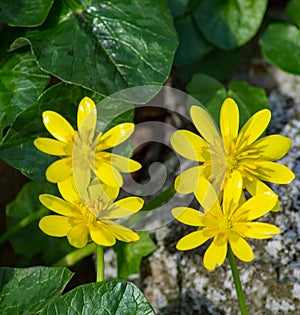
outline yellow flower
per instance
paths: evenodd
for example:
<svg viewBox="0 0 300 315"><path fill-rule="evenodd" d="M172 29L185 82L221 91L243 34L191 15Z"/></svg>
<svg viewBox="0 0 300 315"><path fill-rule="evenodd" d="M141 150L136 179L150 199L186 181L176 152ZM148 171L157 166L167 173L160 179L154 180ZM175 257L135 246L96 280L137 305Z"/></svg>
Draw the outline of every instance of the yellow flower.
<svg viewBox="0 0 300 315"><path fill-rule="evenodd" d="M176 248L180 250L188 250L196 248L212 238L214 238L205 253L203 261L204 265L208 270L212 270L219 266L224 262L227 252L228 242L234 254L241 260L247 262L251 261L254 257L253 251L245 239L249 238L262 239L271 238L274 234L278 234L280 231L276 226L266 223L252 221L262 216L271 210L277 202L277 196L270 192L258 194L246 201L243 195L240 177L240 173L235 171L229 179L227 184L224 189L223 200L222 206L220 204L217 195L210 183L202 176L199 181L202 189L197 192L196 196L198 201L204 209L204 213L194 209L186 207L180 207L172 209L173 216L179 221L185 224L198 227L198 230L186 235L178 241Z"/></svg>
<svg viewBox="0 0 300 315"><path fill-rule="evenodd" d="M111 186L122 186L123 180L120 172L134 172L142 166L137 162L129 158L105 151L114 147L125 141L134 131L134 123L123 123L116 126L104 133L96 133L97 114L97 110L93 101L90 98L86 97L81 100L78 108L77 121L78 132L74 130L67 120L57 113L52 111L45 111L43 114L43 122L46 128L55 139L45 138L38 138L33 142L37 148L44 153L61 157L62 158L52 163L46 170L46 177L48 181L55 183L61 182L73 175L77 183L78 179L83 183L82 186L86 188L94 174L104 183Z"/></svg>
<svg viewBox="0 0 300 315"><path fill-rule="evenodd" d="M64 199L48 194L44 194L40 195L40 202L46 207L58 214L46 216L41 219L39 223L40 229L46 234L51 236L60 237L67 236L69 243L76 248L82 248L91 240L99 245L106 246L110 246L114 245L117 239L126 242L133 242L139 240L138 234L127 228L113 221L113 219L118 219L132 214L140 210L143 205L143 199L136 197L129 197L113 202L118 195L119 189L114 187L110 187L103 185L95 185L91 184L88 188L88 193L84 199L78 193L73 178L69 177L68 179L58 184L59 191Z"/></svg>
<svg viewBox="0 0 300 315"><path fill-rule="evenodd" d="M243 187L252 195L259 193L266 192L271 190L263 181L280 184L285 184L291 182L295 176L293 172L287 167L274 161L283 157L287 152L291 145L291 139L277 134L264 137L258 140L267 127L271 117L270 111L266 109L261 110L256 113L247 121L243 127L239 131L239 110L237 105L233 99L227 98L222 105L220 113L220 124L221 136L214 122L204 108L197 106L192 106L190 111L191 117L197 129L203 138L187 130L180 130L175 132L171 138L171 144L177 153L188 159L199 162L203 162L202 165L195 166L181 173L175 180L175 189L181 193L188 193L195 192L198 188L199 179L202 174L212 182L216 190L222 191L233 171L238 171L241 175Z"/></svg>

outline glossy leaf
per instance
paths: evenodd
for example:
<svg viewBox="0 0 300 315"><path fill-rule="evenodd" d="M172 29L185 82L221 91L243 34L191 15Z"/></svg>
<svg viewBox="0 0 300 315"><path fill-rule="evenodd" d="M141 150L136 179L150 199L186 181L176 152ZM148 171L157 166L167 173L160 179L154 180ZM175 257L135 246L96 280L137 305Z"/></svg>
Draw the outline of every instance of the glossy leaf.
<svg viewBox="0 0 300 315"><path fill-rule="evenodd" d="M216 121L219 121L219 116L220 108L222 103L226 97L227 93L225 87L218 81L211 77L201 73L197 73L199 74L194 75L192 79L186 87L187 92L192 96L201 102L207 109Z"/></svg>
<svg viewBox="0 0 300 315"><path fill-rule="evenodd" d="M168 0L168 4L171 12L174 17L178 17L183 15L186 13L189 2L189 0Z"/></svg>
<svg viewBox="0 0 300 315"><path fill-rule="evenodd" d="M221 83L213 78L200 73L194 76L186 88L189 94L201 102L207 109L216 121L219 122L219 115L221 106L224 100L228 97L233 98L239 106L240 114L240 126L244 124L255 112L265 108L270 109L268 99L264 90L260 88L251 86L246 81L231 81L227 91Z"/></svg>
<svg viewBox="0 0 300 315"><path fill-rule="evenodd" d="M0 131L12 124L18 114L35 102L50 82L50 76L39 69L35 59L31 52L25 53L13 54L2 66L0 70Z"/></svg>
<svg viewBox="0 0 300 315"><path fill-rule="evenodd" d="M6 0L0 0L0 20L5 23L11 26L28 27L32 27L41 25L45 20L50 10L54 0L20 0L16 1Z"/></svg>
<svg viewBox="0 0 300 315"><path fill-rule="evenodd" d="M219 47L223 49L232 49L245 44L256 34L260 26L267 7L267 0L255 1L257 0L250 0L246 1L242 0L231 0L227 1L221 0L203 0L194 12L195 21L207 40Z"/></svg>
<svg viewBox="0 0 300 315"><path fill-rule="evenodd" d="M175 60L175 64L188 64L193 63L197 61L207 54L213 49L213 45L206 40L198 29L191 15L185 15L175 20L175 26L177 30L179 39L179 44L178 48L176 52Z"/></svg>
<svg viewBox="0 0 300 315"><path fill-rule="evenodd" d="M165 1L155 0L128 1L122 0L117 2L92 0L88 1L80 0L77 8L69 8L66 4L72 1L56 2L43 29L28 31L26 37L30 40L32 49L36 56L39 64L43 69L64 81L82 86L105 95L109 95L115 92L131 86L152 84L161 85L168 77L177 44L172 18Z"/></svg>
<svg viewBox="0 0 300 315"><path fill-rule="evenodd" d="M297 26L285 23L274 23L269 25L261 38L261 42L262 52L265 58L272 63L283 70L295 74L300 75L300 30Z"/></svg>
<svg viewBox="0 0 300 315"><path fill-rule="evenodd" d="M293 0L289 1L285 9L290 18L298 24L299 27L300 25L300 0Z"/></svg>
<svg viewBox="0 0 300 315"><path fill-rule="evenodd" d="M148 232L138 232L140 239L139 241L132 243L127 243L119 242L113 247L117 255L118 277L122 278L126 278L132 274L138 274L140 270L140 266L142 258L150 254L154 251L156 247L150 237Z"/></svg>
<svg viewBox="0 0 300 315"><path fill-rule="evenodd" d="M21 314L28 315L37 314L51 302L60 296L64 288L71 278L73 274L68 269L62 268L33 267L29 268L14 268L2 267L0 270L0 314L15 315Z"/></svg>
<svg viewBox="0 0 300 315"><path fill-rule="evenodd" d="M101 315L155 315L154 310L146 299L141 291L132 283L121 280L110 280L97 283L86 284L79 286L67 293L50 305L45 310L40 313L40 315L57 315L66 314L73 315L77 314L86 315L94 314Z"/></svg>

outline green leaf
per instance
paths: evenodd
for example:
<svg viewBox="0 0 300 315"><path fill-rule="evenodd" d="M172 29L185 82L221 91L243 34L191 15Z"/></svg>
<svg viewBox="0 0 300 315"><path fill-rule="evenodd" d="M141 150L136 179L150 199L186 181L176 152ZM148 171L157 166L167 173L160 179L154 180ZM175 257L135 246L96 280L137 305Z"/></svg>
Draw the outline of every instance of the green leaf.
<svg viewBox="0 0 300 315"><path fill-rule="evenodd" d="M191 15L185 15L181 17L176 19L175 20L175 26L177 30L179 38L179 46L177 50L175 60L175 64L190 64L195 62L210 52L214 48L203 36L196 26L194 21Z"/></svg>
<svg viewBox="0 0 300 315"><path fill-rule="evenodd" d="M225 99L227 95L226 89L220 82L213 78L201 73L197 73L199 74L194 75L192 79L186 87L188 94L192 96L198 100L204 105L205 105L207 109L213 117L218 123L219 117L220 107L222 103Z"/></svg>
<svg viewBox="0 0 300 315"><path fill-rule="evenodd" d="M289 1L285 9L289 17L298 24L299 27L300 25L300 0L293 0Z"/></svg>
<svg viewBox="0 0 300 315"><path fill-rule="evenodd" d="M38 313L43 309L51 302L61 295L61 293L72 276L72 274L68 269L62 268L57 268L35 267L21 269L4 267L5 268L0 268L0 314L11 315L16 315L20 314L25 315L30 315Z"/></svg>
<svg viewBox="0 0 300 315"><path fill-rule="evenodd" d="M10 240L16 253L31 257L45 248L45 244L47 237L38 227L38 220L50 212L42 206L39 201L38 196L43 193L57 193L56 187L52 184L44 183L30 182L23 186L23 187L15 199L6 207L7 231L14 228L15 225L19 225L20 222L24 222L19 228L21 229L12 236ZM32 217L32 222L23 220L29 217Z"/></svg>
<svg viewBox="0 0 300 315"><path fill-rule="evenodd" d="M50 81L50 76L41 71L37 66L35 58L30 51L26 53L14 54L2 66L0 70L0 131L12 124L18 114L34 103L44 90Z"/></svg>
<svg viewBox="0 0 300 315"><path fill-rule="evenodd" d="M183 15L186 13L189 2L189 0L168 0L168 5L172 14L174 17L178 17Z"/></svg>
<svg viewBox="0 0 300 315"><path fill-rule="evenodd" d="M200 73L194 76L186 88L189 94L201 102L211 114L217 123L219 123L219 114L223 101L228 97L233 98L239 107L240 115L240 127L256 112L265 108L270 109L267 96L264 90L260 88L251 86L246 81L231 81L227 91L221 83L213 78Z"/></svg>
<svg viewBox="0 0 300 315"><path fill-rule="evenodd" d="M32 27L41 25L45 20L48 14L53 3L53 0L20 0L16 1L6 0L0 0L0 20L5 23L11 26L28 27Z"/></svg>
<svg viewBox="0 0 300 315"><path fill-rule="evenodd" d="M88 315L92 314L103 315L155 315L154 310L146 299L142 292L132 283L121 280L110 280L97 283L86 284L77 287L64 295L53 303L49 305L47 309L43 310L40 315L60 315L64 314L73 315Z"/></svg>
<svg viewBox="0 0 300 315"><path fill-rule="evenodd" d="M240 126L244 124L253 114L260 110L265 109L270 109L268 98L265 91L263 89L249 85L246 81L231 81L229 85L228 96L229 97L233 98L239 107L240 115Z"/></svg>
<svg viewBox="0 0 300 315"><path fill-rule="evenodd" d="M208 41L223 49L232 49L245 44L256 34L260 26L267 7L267 0L262 0L258 1L254 0L230 0L226 1L222 0L205 0L195 9L194 14L195 20L198 26Z"/></svg>
<svg viewBox="0 0 300 315"><path fill-rule="evenodd" d="M117 255L118 277L122 278L126 278L132 274L138 274L140 270L140 266L142 258L150 254L154 251L156 247L150 237L148 232L138 232L140 239L139 241L133 243L129 243L119 242L114 246L114 250Z"/></svg>
<svg viewBox="0 0 300 315"><path fill-rule="evenodd" d="M96 0L86 1L78 1L78 6L83 8L80 12L78 7L74 12L65 4L73 1L56 2L43 29L29 30L25 36L30 40L32 49L41 68L64 81L82 86L104 95L108 95L131 86L144 85L161 85L168 77L177 45L177 41L172 19L166 1L154 0L129 1L125 0L113 2L107 0L100 3Z"/></svg>
<svg viewBox="0 0 300 315"><path fill-rule="evenodd" d="M293 25L285 23L274 23L269 25L265 32L263 34L261 38L261 42L262 51L264 58L283 70L295 74L300 75L300 29Z"/></svg>

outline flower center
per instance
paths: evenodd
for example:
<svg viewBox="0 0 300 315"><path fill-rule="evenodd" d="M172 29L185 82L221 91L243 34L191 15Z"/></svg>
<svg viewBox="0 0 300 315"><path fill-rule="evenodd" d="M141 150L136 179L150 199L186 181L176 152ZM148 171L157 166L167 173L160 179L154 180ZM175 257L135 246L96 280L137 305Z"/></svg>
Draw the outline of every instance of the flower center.
<svg viewBox="0 0 300 315"><path fill-rule="evenodd" d="M226 157L226 171L231 173L232 171L236 169L238 165L238 161L236 157L231 155Z"/></svg>
<svg viewBox="0 0 300 315"><path fill-rule="evenodd" d="M218 225L220 230L225 232L231 229L232 228L232 224L231 220L227 220L229 219L225 217L221 218L219 218L218 221Z"/></svg>
<svg viewBox="0 0 300 315"><path fill-rule="evenodd" d="M90 211L87 207L83 205L81 209L82 214L86 223L92 223L92 224L96 222L97 220L97 219L94 213Z"/></svg>

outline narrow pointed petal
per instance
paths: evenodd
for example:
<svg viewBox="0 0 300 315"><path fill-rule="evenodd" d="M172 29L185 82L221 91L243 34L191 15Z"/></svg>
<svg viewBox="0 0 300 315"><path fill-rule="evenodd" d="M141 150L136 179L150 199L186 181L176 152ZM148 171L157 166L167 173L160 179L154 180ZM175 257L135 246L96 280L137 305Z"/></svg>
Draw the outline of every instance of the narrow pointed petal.
<svg viewBox="0 0 300 315"><path fill-rule="evenodd" d="M202 175L199 179L197 188L195 192L195 195L198 201L205 211L206 212L212 208L217 201L218 203L218 197L213 187L207 179L203 176Z"/></svg>
<svg viewBox="0 0 300 315"><path fill-rule="evenodd" d="M105 184L109 186L117 187L121 187L123 184L123 180L121 175L119 171L111 166L111 165L106 163L106 161L98 160L100 161L96 161L96 169L95 171L98 178Z"/></svg>
<svg viewBox="0 0 300 315"><path fill-rule="evenodd" d="M207 235L204 230L200 230L196 231L186 235L180 239L177 243L176 248L179 250L189 250L198 247L207 241L210 237L208 236Z"/></svg>
<svg viewBox="0 0 300 315"><path fill-rule="evenodd" d="M77 123L78 129L79 131L83 122L86 118L89 122L89 124L91 129L95 130L96 123L97 117L97 110L95 104L92 99L88 98L89 97L85 97L80 101L77 114Z"/></svg>
<svg viewBox="0 0 300 315"><path fill-rule="evenodd" d="M196 161L204 162L208 154L208 147L205 141L199 136L187 130L180 130L173 133L170 139L170 143L176 152L185 158Z"/></svg>
<svg viewBox="0 0 300 315"><path fill-rule="evenodd" d="M88 188L89 194L89 196L91 200L99 200L97 199L108 201L112 201L112 202L118 197L120 188L119 186L108 186L108 185L104 183L99 181L98 178L92 180L91 186L90 184Z"/></svg>
<svg viewBox="0 0 300 315"><path fill-rule="evenodd" d="M196 127L199 132L208 143L210 145L217 146L215 145L220 145L222 142L219 132L214 121L211 117L209 113L202 107L198 106L192 106L190 112L192 120Z"/></svg>
<svg viewBox="0 0 300 315"><path fill-rule="evenodd" d="M254 254L250 246L247 242L247 241L237 234L235 233L231 233L229 236L229 242L232 250L235 256L241 260L241 261L248 262L252 261L254 257Z"/></svg>
<svg viewBox="0 0 300 315"><path fill-rule="evenodd" d="M81 215L80 210L74 205L69 202L62 199L58 197L48 194L43 194L39 196L39 198L40 202L46 207L51 210L57 213L62 215L71 217L75 217L75 218Z"/></svg>
<svg viewBox="0 0 300 315"><path fill-rule="evenodd" d="M218 267L220 267L223 263L226 257L227 251L227 239L222 236L220 237L218 236L214 238L214 239L206 251L204 256L203 261L205 268L209 270L213 270Z"/></svg>
<svg viewBox="0 0 300 315"><path fill-rule="evenodd" d="M223 202L223 209L225 216L230 217L232 212L238 207L242 192L243 184L243 179L239 171L234 171L231 175L227 182L224 189Z"/></svg>
<svg viewBox="0 0 300 315"><path fill-rule="evenodd" d="M144 203L143 199L136 197L128 197L120 200L119 200L105 210L101 211L100 216L101 219L116 219L131 215L135 213L141 209Z"/></svg>
<svg viewBox="0 0 300 315"><path fill-rule="evenodd" d="M121 199L115 202L114 204L119 207L125 210L133 211L134 212L138 211L143 207L144 201L142 198L131 196L133 197L129 197Z"/></svg>
<svg viewBox="0 0 300 315"><path fill-rule="evenodd" d="M278 184L285 184L289 183L294 180L295 176L295 174L287 167L281 164L275 162L265 161L260 161L255 163L258 167L257 171L259 174L257 177L262 180Z"/></svg>
<svg viewBox="0 0 300 315"><path fill-rule="evenodd" d="M59 114L53 111L46 111L44 112L43 113L43 122L46 128L50 133L50 134L58 140L63 142L66 143L72 143L74 139L75 135L75 132L73 128L66 119Z"/></svg>
<svg viewBox="0 0 300 315"><path fill-rule="evenodd" d="M203 214L201 211L197 210L187 207L179 207L172 209L172 211L171 211L174 218L180 222L191 226L199 226L197 227L203 226Z"/></svg>
<svg viewBox="0 0 300 315"><path fill-rule="evenodd" d="M66 180L68 177L72 175L72 157L67 157L69 158L63 158L56 161L51 164L47 169L45 174L46 178L49 182L56 183Z"/></svg>
<svg viewBox="0 0 300 315"><path fill-rule="evenodd" d="M58 183L58 188L63 198L74 205L76 205L80 199L80 197L77 191L77 189L74 180L72 176L70 176L64 181Z"/></svg>
<svg viewBox="0 0 300 315"><path fill-rule="evenodd" d="M130 229L123 226L112 221L107 221L107 227L113 234L118 240L125 242L134 242L139 240L140 238L138 234Z"/></svg>
<svg viewBox="0 0 300 315"><path fill-rule="evenodd" d="M69 243L73 246L77 248L83 248L87 244L89 236L89 231L85 223L81 223L72 227L68 232L67 236Z"/></svg>
<svg viewBox="0 0 300 315"><path fill-rule="evenodd" d="M130 137L134 130L134 124L132 123L122 123L112 128L108 131L103 134L99 139L99 141L97 147L97 151L100 151L108 149L116 146L123 142Z"/></svg>
<svg viewBox="0 0 300 315"><path fill-rule="evenodd" d="M267 127L270 121L271 117L271 113L268 109L263 109L253 115L245 124L240 131L237 142L241 143L242 142L246 142L248 146L249 145L251 144L260 137Z"/></svg>
<svg viewBox="0 0 300 315"><path fill-rule="evenodd" d="M106 226L100 222L96 222L98 223L90 229L90 231L91 239L97 244L103 246L108 246L106 247L113 246L116 242L116 240L113 234Z"/></svg>
<svg viewBox="0 0 300 315"><path fill-rule="evenodd" d="M223 103L221 108L220 115L220 127L222 136L225 143L229 142L236 138L238 136L239 124L239 110L237 105L233 99L229 98L227 98Z"/></svg>
<svg viewBox="0 0 300 315"><path fill-rule="evenodd" d="M48 138L43 138L41 137L34 140L34 144L38 150L50 155L63 156L68 156L72 155L72 151L73 147L72 144L62 142L54 139Z"/></svg>
<svg viewBox="0 0 300 315"><path fill-rule="evenodd" d="M272 237L275 235L280 233L280 229L277 227L271 224L259 222L250 222L252 223L247 223L247 226L250 228L244 233L246 237L250 238L259 239L267 239Z"/></svg>
<svg viewBox="0 0 300 315"><path fill-rule="evenodd" d="M105 152L99 152L101 153L97 153L97 160L98 158L102 160L103 160L108 164L110 164L115 168L122 172L128 173L137 171L141 168L141 164L129 158L119 155L111 153Z"/></svg>
<svg viewBox="0 0 300 315"><path fill-rule="evenodd" d="M261 217L273 209L273 208L276 204L278 200L278 198L276 194L269 192L268 192L256 195L249 199L238 208L235 212L233 216L237 219L242 218L246 221L251 221Z"/></svg>
<svg viewBox="0 0 300 315"><path fill-rule="evenodd" d="M252 149L258 151L260 156L264 159L271 161L277 160L282 158L287 153L290 148L292 143L291 139L288 138L280 135L275 134L273 135L267 136L255 142L249 149Z"/></svg>
<svg viewBox="0 0 300 315"><path fill-rule="evenodd" d="M179 175L177 176L175 180L174 185L176 191L182 194L187 194L197 190L198 185L200 176L202 174L202 170L201 166L195 166L184 171Z"/></svg>
<svg viewBox="0 0 300 315"><path fill-rule="evenodd" d="M45 234L56 237L62 237L66 236L68 232L72 227L70 220L68 217L57 215L49 215L51 216L46 216L41 219L39 223L39 227Z"/></svg>

